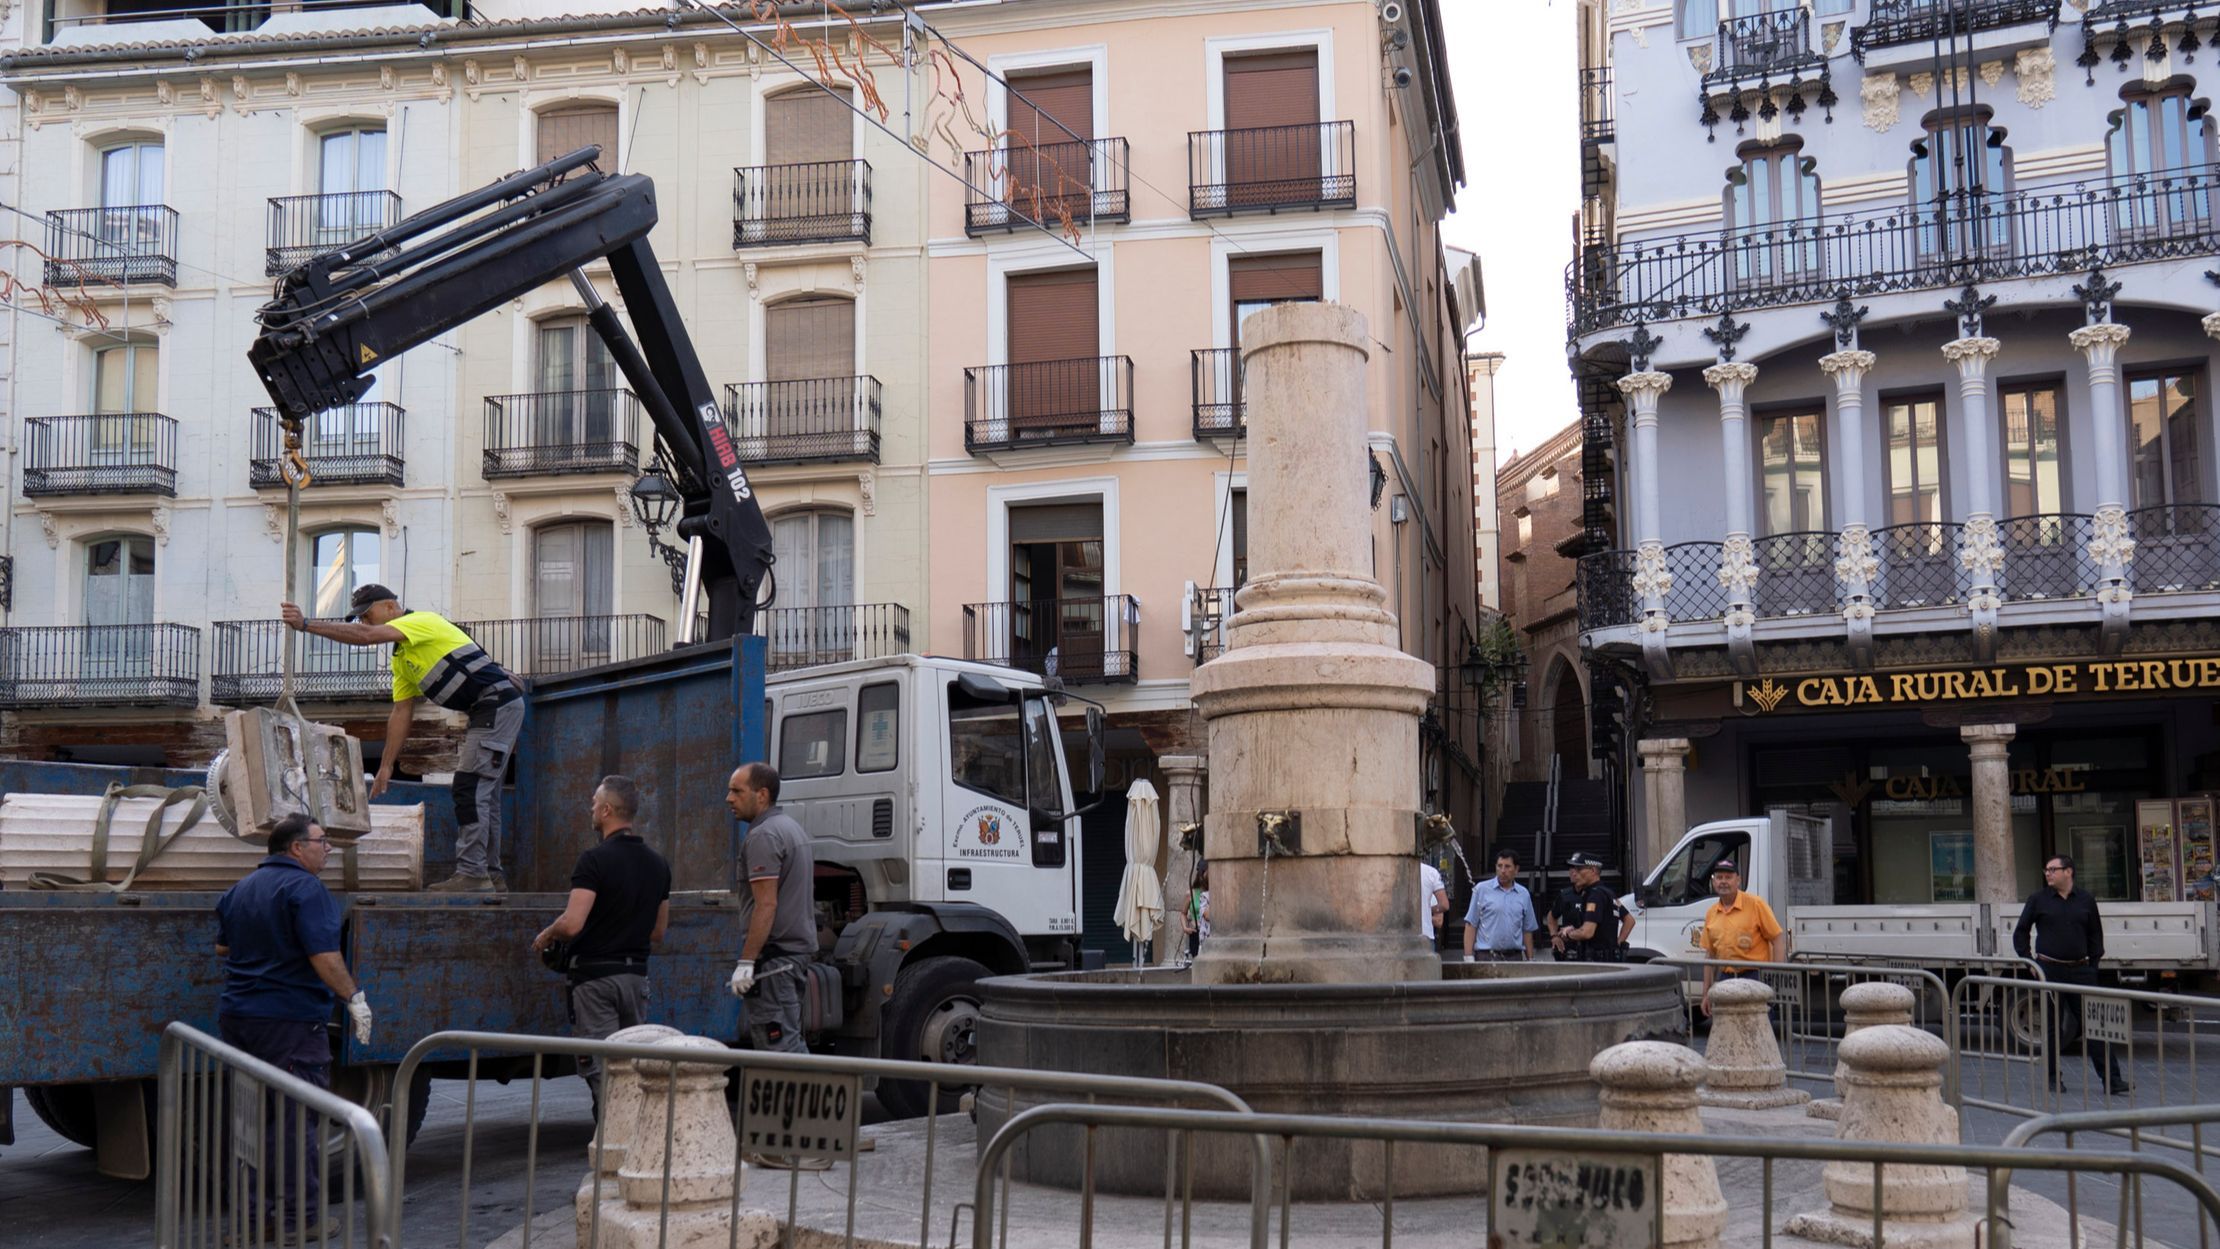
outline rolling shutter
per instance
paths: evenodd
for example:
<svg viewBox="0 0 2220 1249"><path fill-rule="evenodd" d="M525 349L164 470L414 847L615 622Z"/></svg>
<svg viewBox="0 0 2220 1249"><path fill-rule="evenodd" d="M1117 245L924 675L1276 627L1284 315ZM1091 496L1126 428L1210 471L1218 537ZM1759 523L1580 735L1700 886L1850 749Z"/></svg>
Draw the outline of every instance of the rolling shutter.
<svg viewBox="0 0 2220 1249"><path fill-rule="evenodd" d="M1229 262L1229 293L1236 310L1246 305L1323 300L1321 256L1316 251L1281 255L1237 257Z"/></svg>
<svg viewBox="0 0 2220 1249"><path fill-rule="evenodd" d="M1277 126L1316 124L1319 120L1318 57L1314 49L1232 58L1225 60L1225 127L1230 130Z"/></svg>
<svg viewBox="0 0 2220 1249"><path fill-rule="evenodd" d="M536 160L544 163L588 145L599 145L601 149L600 165L606 170L616 169L618 160L618 110L614 104L592 103L557 107L543 112L538 116Z"/></svg>
<svg viewBox="0 0 2220 1249"><path fill-rule="evenodd" d="M1048 437L1096 432L1102 407L1100 373L1096 271L1088 269L1011 276L1008 288L1009 349L1008 408L1013 429L1021 436Z"/></svg>
<svg viewBox="0 0 2220 1249"><path fill-rule="evenodd" d="M1103 537L1103 521L1102 504L1082 503L1011 506L1008 513L1009 540L1013 545L1052 542L1100 542Z"/></svg>
<svg viewBox="0 0 2220 1249"><path fill-rule="evenodd" d="M1084 217L1093 181L1090 146L1081 141L1093 138L1092 71L1088 68L1033 75L1011 80L1014 91L1009 98L1009 134L1004 143L1008 167L1006 199L1022 213L1044 224L1057 224L1069 216Z"/></svg>
<svg viewBox="0 0 2220 1249"><path fill-rule="evenodd" d="M765 164L777 166L853 159L853 113L843 102L847 92L840 92L841 99L815 86L772 97L766 101Z"/></svg>
<svg viewBox="0 0 2220 1249"><path fill-rule="evenodd" d="M854 341L854 302L840 297L812 297L782 301L767 308L766 337L766 379L777 382L849 377L855 374Z"/></svg>
<svg viewBox="0 0 2220 1249"><path fill-rule="evenodd" d="M1093 138L1092 68L1085 68L1011 78L1013 92L1009 98L1009 126L1014 143L1029 142L1037 145L1073 142L1072 133L1083 139Z"/></svg>
<svg viewBox="0 0 2220 1249"><path fill-rule="evenodd" d="M1322 159L1319 134L1318 66L1316 49L1227 59L1225 63L1224 171L1229 206L1260 206L1306 202L1319 198Z"/></svg>

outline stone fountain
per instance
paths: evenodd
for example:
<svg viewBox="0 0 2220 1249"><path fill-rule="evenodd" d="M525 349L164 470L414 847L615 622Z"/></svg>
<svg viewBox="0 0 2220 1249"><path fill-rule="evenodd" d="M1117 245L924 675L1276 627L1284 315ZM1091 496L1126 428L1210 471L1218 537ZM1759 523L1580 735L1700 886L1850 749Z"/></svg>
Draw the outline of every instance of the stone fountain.
<svg viewBox="0 0 2220 1249"><path fill-rule="evenodd" d="M1366 370L1372 339L1361 314L1337 304L1286 304L1257 313L1244 323L1251 581L1238 593L1223 655L1196 670L1190 688L1208 729L1210 807L1203 838L1211 868L1213 932L1192 967L1017 976L986 981L978 1039L982 1064L1206 1081L1232 1090L1257 1110L1582 1126L1596 1123L1599 1092L1588 1065L1601 1050L1630 1039L1680 1039L1685 1027L1675 970L1584 964L1443 964L1421 936L1418 856L1429 832L1419 795L1420 718L1437 684L1434 667L1397 649L1397 623L1372 569ZM1319 1140L1297 1147L1290 1180L1298 1200L1372 1200L1385 1189L1380 1146ZM1165 1178L1162 1134L1135 1133L1130 1141L1096 1140L1096 1186L1110 1192L1161 1193ZM1395 1153L1397 1195L1473 1191L1478 1151L1406 1146ZM1082 1175L1078 1132L1036 1132L1012 1159L1017 1179L1076 1188ZM1195 1193L1232 1198L1247 1194L1249 1154L1238 1139L1197 1141ZM981 1140L1031 1102L988 1088L977 1098Z"/></svg>

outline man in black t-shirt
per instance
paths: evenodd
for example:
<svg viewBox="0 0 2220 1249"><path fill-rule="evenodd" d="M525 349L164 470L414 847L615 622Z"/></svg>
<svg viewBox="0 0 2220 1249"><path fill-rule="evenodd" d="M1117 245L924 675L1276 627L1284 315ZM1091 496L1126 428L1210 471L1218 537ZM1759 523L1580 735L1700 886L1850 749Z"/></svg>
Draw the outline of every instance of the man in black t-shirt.
<svg viewBox="0 0 2220 1249"><path fill-rule="evenodd" d="M533 939L532 948L538 954L557 942L569 943L558 964L569 978L568 1004L574 1035L596 1040L645 1021L648 955L667 930L672 879L669 864L632 830L638 803L637 785L625 775L605 776L593 795L591 820L602 840L579 856L572 878L566 911ZM598 1090L598 1070L591 1057L579 1058L580 1073Z"/></svg>

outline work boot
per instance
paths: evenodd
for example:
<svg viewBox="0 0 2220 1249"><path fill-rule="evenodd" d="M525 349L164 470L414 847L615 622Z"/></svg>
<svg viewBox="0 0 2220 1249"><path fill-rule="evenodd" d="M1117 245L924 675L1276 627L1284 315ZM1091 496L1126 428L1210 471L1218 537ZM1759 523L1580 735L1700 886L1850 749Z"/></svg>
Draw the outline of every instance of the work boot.
<svg viewBox="0 0 2220 1249"><path fill-rule="evenodd" d="M490 877L462 875L458 873L446 880L427 887L427 891L438 892L488 893L500 892Z"/></svg>

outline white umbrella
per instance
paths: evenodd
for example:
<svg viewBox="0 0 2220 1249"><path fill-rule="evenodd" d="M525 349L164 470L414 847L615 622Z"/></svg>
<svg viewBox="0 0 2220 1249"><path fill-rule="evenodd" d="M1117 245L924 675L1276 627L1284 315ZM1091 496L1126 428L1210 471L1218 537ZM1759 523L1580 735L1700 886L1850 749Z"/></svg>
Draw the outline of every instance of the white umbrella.
<svg viewBox="0 0 2220 1249"><path fill-rule="evenodd" d="M1155 865L1160 839L1160 817L1157 791L1146 779L1135 781L1128 791L1128 809L1125 830L1126 867L1115 912L1116 922L1136 948L1136 965L1141 945L1152 938L1162 918L1164 903Z"/></svg>

